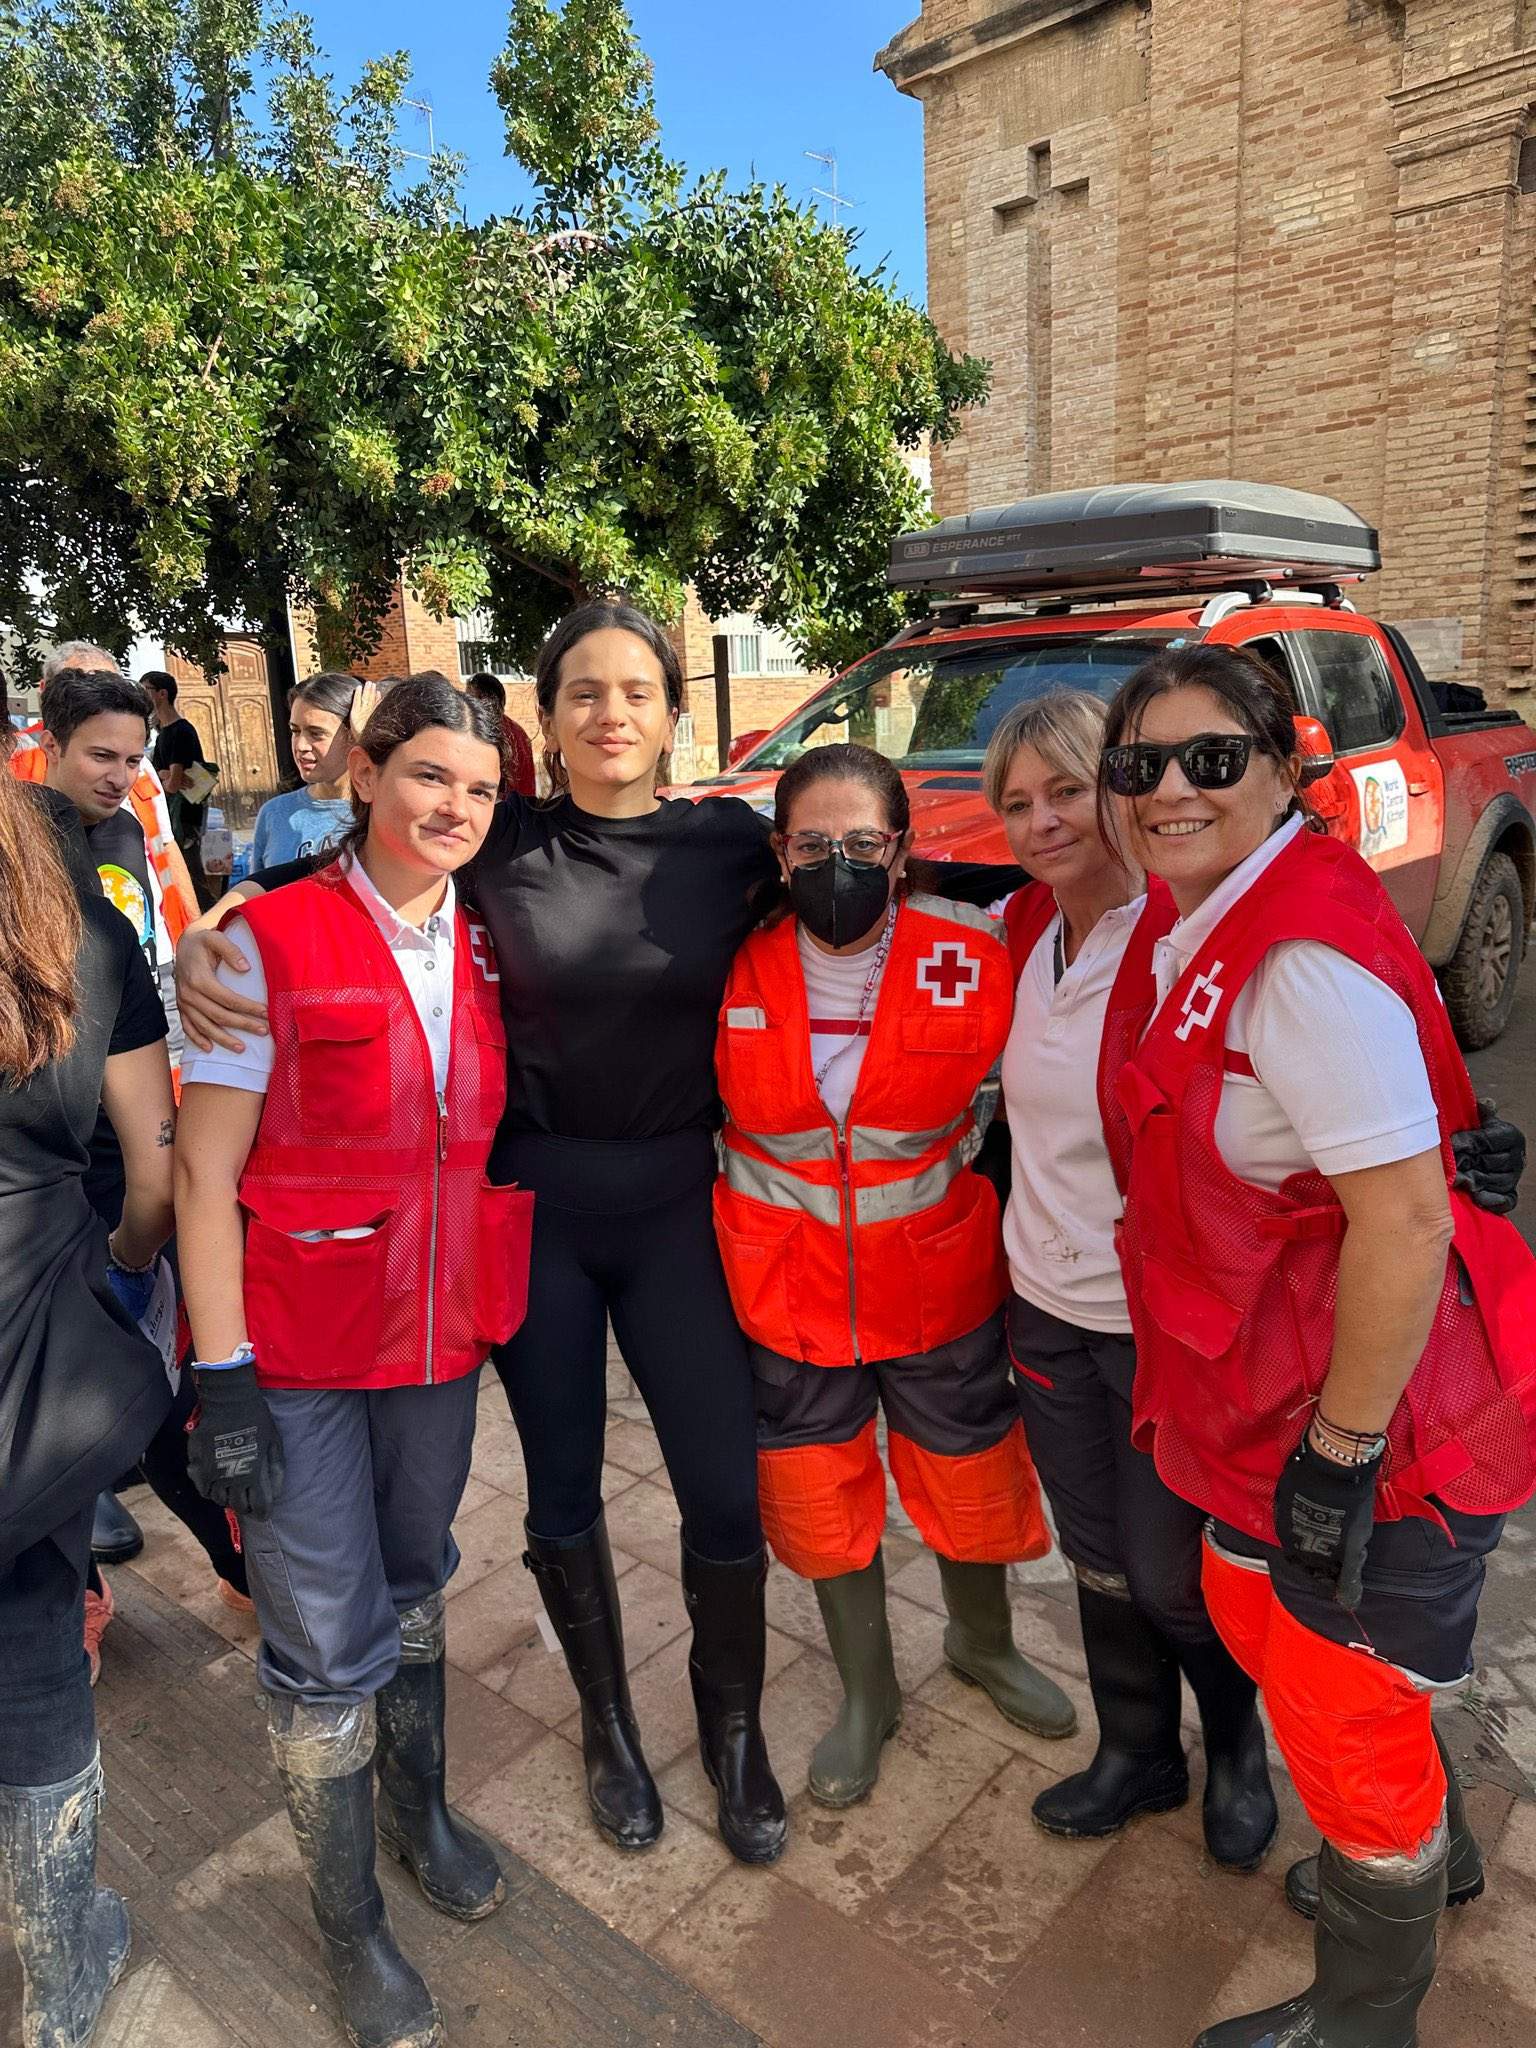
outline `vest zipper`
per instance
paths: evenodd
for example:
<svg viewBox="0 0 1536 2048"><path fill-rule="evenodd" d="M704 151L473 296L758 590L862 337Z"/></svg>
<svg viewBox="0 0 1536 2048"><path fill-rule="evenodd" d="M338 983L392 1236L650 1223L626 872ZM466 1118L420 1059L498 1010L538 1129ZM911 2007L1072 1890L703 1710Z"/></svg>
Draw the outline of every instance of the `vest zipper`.
<svg viewBox="0 0 1536 2048"><path fill-rule="evenodd" d="M834 1123L836 1151L841 1177L843 1226L845 1241L849 1298L849 1331L855 1365L862 1365L857 1326L858 1311L854 1235L853 1194L851 1182L851 1165L844 1126Z"/></svg>
<svg viewBox="0 0 1536 2048"><path fill-rule="evenodd" d="M436 1092L437 1116L437 1142L434 1159L432 1195L430 1217L426 1349L426 1385L434 1384L435 1356L435 1308L436 1304L441 1173L447 1150L447 1108L445 1091Z"/></svg>

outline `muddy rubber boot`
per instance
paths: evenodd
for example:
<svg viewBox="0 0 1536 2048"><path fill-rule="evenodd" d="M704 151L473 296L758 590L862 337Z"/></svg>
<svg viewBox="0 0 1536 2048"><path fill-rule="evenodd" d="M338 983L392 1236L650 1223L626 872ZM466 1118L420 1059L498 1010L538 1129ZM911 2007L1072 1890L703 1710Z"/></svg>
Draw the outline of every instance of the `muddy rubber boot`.
<svg viewBox="0 0 1536 2048"><path fill-rule="evenodd" d="M812 1798L830 1808L846 1808L869 1796L878 1779L882 1748L901 1724L903 1701L895 1670L887 1613L883 1555L878 1547L869 1565L861 1570L813 1581L827 1636L845 1693L836 1721L815 1747L807 1777Z"/></svg>
<svg viewBox="0 0 1536 2048"><path fill-rule="evenodd" d="M1032 1807L1033 1820L1046 1832L1066 1838L1098 1838L1115 1833L1138 1814L1165 1812L1184 1805L1188 1797L1188 1770L1180 1738L1181 1684L1178 1663L1162 1634L1130 1599L1079 1584L1078 1595L1091 1692L1099 1725L1099 1746L1090 1765L1039 1794Z"/></svg>
<svg viewBox="0 0 1536 2048"><path fill-rule="evenodd" d="M441 2048L445 2038L437 2005L424 1980L397 1947L376 1878L373 1780L374 1706L305 1705L291 1698L269 1697L269 1734L308 1886L327 1970L337 1994L343 2026L353 2048Z"/></svg>
<svg viewBox="0 0 1536 2048"><path fill-rule="evenodd" d="M99 1753L73 1778L48 1786L0 1786L0 1904L8 1917L22 1969L22 2039L26 2048L83 2048L93 2037L106 1996L124 1970L131 1945L126 1905L115 1891L95 1885L95 1869L102 1781Z"/></svg>
<svg viewBox="0 0 1536 2048"><path fill-rule="evenodd" d="M1014 1644L1006 1565L990 1563L963 1563L936 1554L948 1617L943 1646L947 1664L964 1682L982 1687L1005 1720L1047 1739L1065 1739L1077 1731L1075 1706L1062 1688L1023 1657Z"/></svg>
<svg viewBox="0 0 1536 2048"><path fill-rule="evenodd" d="M1206 1764L1206 1783L1202 1808L1205 1843L1212 1859L1226 1869L1246 1874L1258 1870L1278 1831L1278 1810L1269 1771L1264 1732L1257 1705L1257 1689L1217 1638L1197 1646L1175 1644L1175 1652L1199 1707Z"/></svg>
<svg viewBox="0 0 1536 2048"><path fill-rule="evenodd" d="M768 1758L759 1716L766 1656L765 1590L768 1558L762 1549L740 1560L721 1562L701 1558L682 1542L682 1584L694 1634L688 1665L696 1709L703 1767L716 1792L719 1832L733 1855L746 1864L769 1864L782 1855L787 1835L786 1804Z"/></svg>
<svg viewBox="0 0 1536 2048"><path fill-rule="evenodd" d="M1447 1779L1446 1817L1449 1836L1449 1852L1447 1869L1447 1908L1459 1908L1479 1898L1485 1889L1485 1876L1480 1847L1468 1823L1464 1797L1443 1739L1437 1727L1433 1733ZM1318 1855L1299 1860L1287 1873L1285 1884L1286 1901L1303 1917L1315 1921L1319 1904Z"/></svg>
<svg viewBox="0 0 1536 2048"><path fill-rule="evenodd" d="M600 1515L587 1531L570 1539L545 1539L524 1525L528 1547L522 1560L537 1580L545 1608L559 1640L581 1705L583 1752L589 1803L596 1826L612 1844L629 1852L651 1848L663 1833L663 1812L659 1793L642 1751L627 1682L620 1607L604 1518Z"/></svg>
<svg viewBox="0 0 1536 2048"><path fill-rule="evenodd" d="M1361 1864L1348 1862L1325 1842L1319 1857L1319 1908L1316 1925L1314 1982L1299 1998L1205 2029L1194 2048L1416 2048L1416 2015L1435 1975L1436 1929L1447 1896L1445 1849L1428 1869L1405 1882L1388 1881Z"/></svg>
<svg viewBox="0 0 1536 2048"><path fill-rule="evenodd" d="M379 1844L414 1873L428 1901L439 1911L464 1921L478 1921L494 1911L505 1896L505 1883L490 1845L446 1804L444 1727L446 1699L443 1595L440 1591L400 1615L402 1658L395 1676L376 1696L379 1797L377 1816Z"/></svg>

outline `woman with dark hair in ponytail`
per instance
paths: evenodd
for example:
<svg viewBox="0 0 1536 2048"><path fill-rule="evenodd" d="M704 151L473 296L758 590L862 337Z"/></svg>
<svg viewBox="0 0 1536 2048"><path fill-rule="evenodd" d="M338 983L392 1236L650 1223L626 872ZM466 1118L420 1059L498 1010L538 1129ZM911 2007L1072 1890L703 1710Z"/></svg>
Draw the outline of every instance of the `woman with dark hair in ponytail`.
<svg viewBox="0 0 1536 2048"><path fill-rule="evenodd" d="M681 1513L682 1589L693 1626L690 1666L704 1768L716 1790L720 1833L736 1857L759 1864L778 1857L785 1841L785 1803L768 1761L759 1715L766 1649L764 1541L758 1509L752 1373L725 1282L710 1213L719 1107L713 1062L718 1014L732 960L777 872L768 823L739 799L663 800L656 789L683 700L678 654L664 629L629 605L586 603L558 624L540 652L535 681L549 799L504 798L469 880L493 944L507 1044L508 1098L489 1171L537 1193L528 1317L495 1358L522 1441L529 1496L526 1556L562 1645L581 1705L589 1805L598 1828L619 1849L644 1850L661 1836L663 1812L632 1710L602 1496L608 1323L649 1409ZM261 1019L260 1007L236 1002L210 971L208 919L181 954L195 1035L224 1042ZM241 891L294 879L299 869L257 876Z"/></svg>
<svg viewBox="0 0 1536 2048"><path fill-rule="evenodd" d="M493 1912L504 1890L495 1855L444 1804L444 1588L459 1560L450 1531L470 1466L480 1366L522 1316L532 1198L485 1176L505 1092L505 1047L489 945L456 903L453 877L480 847L492 819L503 761L497 720L435 674L401 682L381 703L347 758L355 820L339 858L291 891L246 905L238 936L250 964L236 986L265 1001L271 1028L242 1051L195 1054L184 1072L178 1239L200 1405L189 1451L192 1477L208 1498L237 1513L262 1640L258 1663L275 1755L345 2026L356 2048L429 2048L443 2038L434 1998L395 1945L375 1875L374 1765L379 1782L378 1838L415 1874L430 1904L463 1921Z"/></svg>

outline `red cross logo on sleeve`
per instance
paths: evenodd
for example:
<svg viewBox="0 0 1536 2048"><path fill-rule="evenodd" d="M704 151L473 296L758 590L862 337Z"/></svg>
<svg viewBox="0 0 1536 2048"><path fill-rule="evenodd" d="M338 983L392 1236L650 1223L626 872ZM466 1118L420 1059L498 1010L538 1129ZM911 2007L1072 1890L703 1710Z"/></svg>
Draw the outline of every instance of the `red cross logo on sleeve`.
<svg viewBox="0 0 1536 2048"><path fill-rule="evenodd" d="M917 986L927 991L934 1006L957 1007L963 1005L968 995L979 987L982 965L959 942L941 942L917 965Z"/></svg>

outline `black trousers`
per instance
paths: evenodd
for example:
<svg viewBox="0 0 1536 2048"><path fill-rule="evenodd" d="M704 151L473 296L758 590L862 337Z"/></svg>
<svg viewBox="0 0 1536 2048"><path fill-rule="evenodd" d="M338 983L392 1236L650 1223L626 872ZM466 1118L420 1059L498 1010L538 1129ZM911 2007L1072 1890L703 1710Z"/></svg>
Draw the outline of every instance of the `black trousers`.
<svg viewBox="0 0 1536 2048"><path fill-rule="evenodd" d="M90 1763L96 1744L95 1716L83 1636L85 1582L90 1553L93 1501L78 1510L66 1523L0 1567L0 1783L15 1786L55 1785L75 1776Z"/></svg>
<svg viewBox="0 0 1536 2048"><path fill-rule="evenodd" d="M731 1306L713 1229L711 1193L717 1167L711 1134L694 1129L651 1140L607 1141L521 1136L504 1152L510 1176L536 1193L527 1315L517 1335L493 1354L522 1443L529 1491L529 1526L551 1540L579 1534L599 1515L606 1415L606 1328L608 1320L654 1424L691 1550L717 1562L742 1558L760 1548L753 1385L747 1350Z"/></svg>
<svg viewBox="0 0 1536 2048"><path fill-rule="evenodd" d="M1175 1644L1207 1644L1217 1639L1201 1591L1202 1512L1172 1493L1158 1476L1152 1459L1131 1444L1131 1398L1136 1356L1131 1338L1087 1331L1058 1319L1014 1293L1006 1314L1017 1399L1029 1447L1054 1516L1063 1553L1079 1571L1124 1580L1131 1598Z"/></svg>

